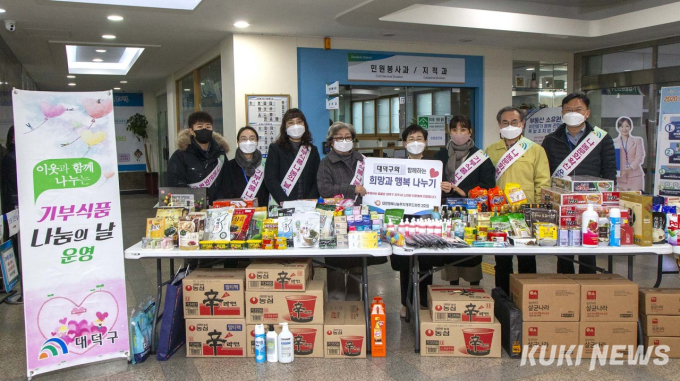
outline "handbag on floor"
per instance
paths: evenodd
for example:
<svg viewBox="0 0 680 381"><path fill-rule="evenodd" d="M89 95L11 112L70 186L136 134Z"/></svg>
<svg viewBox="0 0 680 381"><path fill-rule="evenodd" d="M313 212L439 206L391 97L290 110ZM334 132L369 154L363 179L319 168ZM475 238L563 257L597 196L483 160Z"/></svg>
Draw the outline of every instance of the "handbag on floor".
<svg viewBox="0 0 680 381"><path fill-rule="evenodd" d="M185 322L184 318L182 281L189 273L189 267L178 270L166 289L165 302L163 306L163 312L156 356L158 361L166 361L179 349L184 345L186 340L185 331Z"/></svg>

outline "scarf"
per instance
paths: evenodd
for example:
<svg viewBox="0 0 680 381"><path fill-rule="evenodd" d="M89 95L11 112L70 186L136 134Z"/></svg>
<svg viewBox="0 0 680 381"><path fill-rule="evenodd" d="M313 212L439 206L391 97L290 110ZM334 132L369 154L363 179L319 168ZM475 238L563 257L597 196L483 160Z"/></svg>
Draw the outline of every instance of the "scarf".
<svg viewBox="0 0 680 381"><path fill-rule="evenodd" d="M236 162L245 172L247 177L249 178L254 175L255 171L260 165L262 161L262 153L258 150L254 150L252 160L246 159L240 148L237 148L235 155Z"/></svg>
<svg viewBox="0 0 680 381"><path fill-rule="evenodd" d="M469 151L474 145L474 141L471 139L464 144L459 146L450 141L447 146L448 151L449 159L447 163L446 173L448 179L455 179L455 172L458 167L463 163L465 159L468 155Z"/></svg>

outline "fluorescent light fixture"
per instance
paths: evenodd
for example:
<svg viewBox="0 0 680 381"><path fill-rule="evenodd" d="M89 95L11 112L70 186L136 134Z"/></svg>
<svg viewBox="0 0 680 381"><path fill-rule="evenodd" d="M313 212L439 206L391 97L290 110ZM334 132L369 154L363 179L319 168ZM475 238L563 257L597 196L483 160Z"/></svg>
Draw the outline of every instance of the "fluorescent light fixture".
<svg viewBox="0 0 680 381"><path fill-rule="evenodd" d="M129 82L125 80L123 80L119 82L122 84L126 84Z"/></svg>
<svg viewBox="0 0 680 381"><path fill-rule="evenodd" d="M4 13L7 11L4 9L0 8L0 13Z"/></svg>
<svg viewBox="0 0 680 381"><path fill-rule="evenodd" d="M104 60L100 58L95 58L91 61L96 62L103 62Z"/></svg>
<svg viewBox="0 0 680 381"><path fill-rule="evenodd" d="M153 8L188 10L193 10L200 4L202 0L53 0L51 1L60 2L79 3L108 5L123 6L144 7Z"/></svg>
<svg viewBox="0 0 680 381"><path fill-rule="evenodd" d="M534 71L535 69L536 68L530 67L525 69L528 71Z"/></svg>
<svg viewBox="0 0 680 381"><path fill-rule="evenodd" d="M107 39L115 39L116 37L115 35L107 34L103 35L102 34L102 38Z"/></svg>
<svg viewBox="0 0 680 381"><path fill-rule="evenodd" d="M234 27L241 28L245 28L250 26L250 24L248 22L244 21L238 21L232 25L236 26Z"/></svg>
<svg viewBox="0 0 680 381"><path fill-rule="evenodd" d="M126 75L144 50L144 48L126 47L118 62L85 62L77 61L78 48L89 48L72 45L66 45L67 61L70 74L87 74L110 75Z"/></svg>
<svg viewBox="0 0 680 381"><path fill-rule="evenodd" d="M112 89L117 90L121 90L121 88L119 87L115 87Z"/></svg>
<svg viewBox="0 0 680 381"><path fill-rule="evenodd" d="M189 92L192 91L188 88L185 88L184 90L185 92Z"/></svg>
<svg viewBox="0 0 680 381"><path fill-rule="evenodd" d="M399 91L401 89L399 88L394 88L395 91Z"/></svg>
<svg viewBox="0 0 680 381"><path fill-rule="evenodd" d="M105 53L108 51L104 49L96 49L95 52L100 53Z"/></svg>
<svg viewBox="0 0 680 381"><path fill-rule="evenodd" d="M72 79L76 78L76 76L74 75L67 75L67 78Z"/></svg>
<svg viewBox="0 0 680 381"><path fill-rule="evenodd" d="M75 84L77 83L68 83L68 86L72 86L72 87L77 85Z"/></svg>
<svg viewBox="0 0 680 381"><path fill-rule="evenodd" d="M125 19L121 16L115 15L109 15L107 18L108 20L113 21L121 21Z"/></svg>

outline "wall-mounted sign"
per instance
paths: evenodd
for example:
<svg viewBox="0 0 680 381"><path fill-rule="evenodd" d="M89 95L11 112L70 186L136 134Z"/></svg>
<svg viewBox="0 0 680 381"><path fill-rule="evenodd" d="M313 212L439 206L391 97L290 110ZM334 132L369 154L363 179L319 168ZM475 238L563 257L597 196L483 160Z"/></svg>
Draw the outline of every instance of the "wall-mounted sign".
<svg viewBox="0 0 680 381"><path fill-rule="evenodd" d="M432 115L428 116L418 116L417 120L419 125L429 132L427 142L428 146L444 146L446 143L445 137L446 127L452 118L452 115Z"/></svg>
<svg viewBox="0 0 680 381"><path fill-rule="evenodd" d="M290 106L290 95L246 95L246 124L253 127L257 130L259 137L258 148L263 154L267 154L269 145L275 140L278 135L283 118L283 116Z"/></svg>
<svg viewBox="0 0 680 381"><path fill-rule="evenodd" d="M326 102L326 110L335 110L339 109L339 97L333 97L335 98L327 99Z"/></svg>
<svg viewBox="0 0 680 381"><path fill-rule="evenodd" d="M416 56L363 53L348 53L348 80L353 81L413 82L428 83L444 83L461 84L465 83L465 59L459 58Z"/></svg>
<svg viewBox="0 0 680 381"><path fill-rule="evenodd" d="M326 84L326 95L330 96L335 95L339 95L339 81L335 81L335 82L328 84Z"/></svg>

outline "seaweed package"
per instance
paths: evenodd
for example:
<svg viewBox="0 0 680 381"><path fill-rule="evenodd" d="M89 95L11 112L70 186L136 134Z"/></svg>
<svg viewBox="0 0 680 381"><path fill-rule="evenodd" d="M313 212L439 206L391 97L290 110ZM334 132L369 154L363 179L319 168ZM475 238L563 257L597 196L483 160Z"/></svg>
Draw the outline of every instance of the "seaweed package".
<svg viewBox="0 0 680 381"><path fill-rule="evenodd" d="M384 223L387 224L390 222L397 224L403 220L404 213L404 209L386 209L384 215Z"/></svg>
<svg viewBox="0 0 680 381"><path fill-rule="evenodd" d="M155 303L151 298L141 306L139 311L132 311L132 317L130 318L131 342L131 362L134 364L143 362L149 357L151 348L153 322L155 318L155 311L156 307Z"/></svg>
<svg viewBox="0 0 680 381"><path fill-rule="evenodd" d="M231 236L231 240L241 240L245 241L247 237L248 228L251 220L255 212L255 208L237 208L234 212L230 229Z"/></svg>
<svg viewBox="0 0 680 381"><path fill-rule="evenodd" d="M305 213L296 212L293 216L293 232L295 247L307 248L314 247L318 247L319 242L320 220L320 214L317 212L303 212Z"/></svg>
<svg viewBox="0 0 680 381"><path fill-rule="evenodd" d="M211 209L207 211L206 230L208 236L207 239L211 241L219 240L222 241L230 241L231 235L230 230L232 218L235 208L232 206L228 207L215 209Z"/></svg>
<svg viewBox="0 0 680 381"><path fill-rule="evenodd" d="M278 236L285 237L287 241L287 245L290 247L294 247L293 236L293 215L296 209L292 208L284 208L278 210Z"/></svg>
<svg viewBox="0 0 680 381"><path fill-rule="evenodd" d="M161 217L155 218L147 218L146 233L146 238L158 238L156 239L164 238L165 224L165 218Z"/></svg>
<svg viewBox="0 0 680 381"><path fill-rule="evenodd" d="M262 239L262 230L263 222L267 217L267 207L256 207L250 224L249 225L249 230L247 235L247 239Z"/></svg>
<svg viewBox="0 0 680 381"><path fill-rule="evenodd" d="M510 221L507 215L503 215L499 216L495 216L490 218L490 222L491 228L497 231L503 231L507 232L511 230L511 226Z"/></svg>
<svg viewBox="0 0 680 381"><path fill-rule="evenodd" d="M519 213L508 214L507 216L509 220L513 236L521 238L531 238L532 234L525 220L523 215Z"/></svg>

